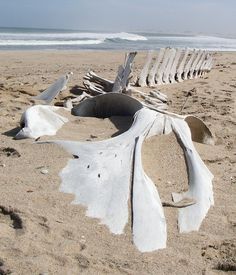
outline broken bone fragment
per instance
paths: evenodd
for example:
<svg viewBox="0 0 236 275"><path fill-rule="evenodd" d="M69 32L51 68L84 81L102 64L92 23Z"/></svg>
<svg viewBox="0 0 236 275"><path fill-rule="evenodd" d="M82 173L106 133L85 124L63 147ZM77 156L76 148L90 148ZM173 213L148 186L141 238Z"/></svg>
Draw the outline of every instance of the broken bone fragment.
<svg viewBox="0 0 236 275"><path fill-rule="evenodd" d="M53 106L41 105L34 105L36 106L29 107L22 115L20 122L21 130L16 134L15 139L32 138L36 139L42 136L47 135L55 135L57 131L62 127L64 123L68 122L68 119L55 112L62 108Z"/></svg>
<svg viewBox="0 0 236 275"><path fill-rule="evenodd" d="M41 100L48 104L62 91L66 89L66 86L69 79L70 75L73 75L72 71L64 76L62 76L39 95L33 98L36 99Z"/></svg>

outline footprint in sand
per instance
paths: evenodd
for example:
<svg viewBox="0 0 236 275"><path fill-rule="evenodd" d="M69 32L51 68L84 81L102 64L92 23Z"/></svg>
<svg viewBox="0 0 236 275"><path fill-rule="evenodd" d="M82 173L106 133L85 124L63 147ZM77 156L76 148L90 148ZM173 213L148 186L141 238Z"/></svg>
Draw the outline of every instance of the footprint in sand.
<svg viewBox="0 0 236 275"><path fill-rule="evenodd" d="M236 239L231 239L229 240L224 240L221 242L208 245L202 248L202 255L205 259L206 261L210 263L212 269L215 270L227 272L232 271L236 271Z"/></svg>
<svg viewBox="0 0 236 275"><path fill-rule="evenodd" d="M0 205L0 226L1 230L0 231L0 235L10 235L13 233L22 234L24 231L23 222L17 211L10 207L7 207Z"/></svg>
<svg viewBox="0 0 236 275"><path fill-rule="evenodd" d="M16 149L9 147L1 147L0 150L0 156L13 157L20 157L21 155Z"/></svg>

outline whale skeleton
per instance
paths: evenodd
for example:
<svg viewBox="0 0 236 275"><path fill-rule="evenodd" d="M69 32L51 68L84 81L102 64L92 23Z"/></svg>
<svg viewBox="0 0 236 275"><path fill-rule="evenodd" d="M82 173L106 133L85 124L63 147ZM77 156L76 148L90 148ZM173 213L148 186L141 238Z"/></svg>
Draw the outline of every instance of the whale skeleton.
<svg viewBox="0 0 236 275"><path fill-rule="evenodd" d="M142 70L135 85L138 86L143 87L147 86L151 87L155 87L159 85L178 82L182 82L184 80L200 77L211 70L213 63L213 59L211 55L207 52L203 50L190 50L188 47L187 49L161 48L158 55L154 52L148 53L146 61ZM152 62L154 64L151 66Z"/></svg>
<svg viewBox="0 0 236 275"><path fill-rule="evenodd" d="M183 116L160 110L152 110L145 108L140 101L122 93L106 93L85 100L72 108L71 113L76 116L98 117L103 118L115 115L133 116L133 123L129 130L116 137L101 141L93 142L81 142L66 140L52 140L45 143L56 143L74 156L60 172L61 184L59 191L74 194L73 204L80 204L87 208L86 215L100 220L101 223L106 225L113 234L122 234L128 221L129 206L128 202L130 199L133 241L137 248L142 252L152 251L166 247L167 236L166 221L161 200L157 189L153 182L145 173L142 166L141 152L143 141L151 136L167 134L174 132L184 152L188 174L189 190L181 194L173 194L174 205L179 205L182 201L189 200L193 202L179 209L178 220L178 225L180 232L187 232L198 230L210 207L214 203L212 185L213 176L202 161L194 147L192 140L200 143L212 144L213 140L211 132L201 120L192 116ZM56 126L57 129L65 123L65 119L57 117L57 112L61 107L43 106L38 105L29 108L32 112L22 116L22 125L31 126L30 138L40 135L49 135L45 126L39 132L37 128L49 121L53 125L55 121L54 115L50 116L52 111L62 124ZM39 115L48 109L50 115Z"/></svg>

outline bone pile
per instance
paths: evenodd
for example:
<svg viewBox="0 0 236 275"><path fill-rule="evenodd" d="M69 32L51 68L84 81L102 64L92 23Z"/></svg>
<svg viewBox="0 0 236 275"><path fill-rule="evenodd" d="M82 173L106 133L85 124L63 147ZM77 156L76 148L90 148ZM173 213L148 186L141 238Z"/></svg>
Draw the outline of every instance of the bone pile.
<svg viewBox="0 0 236 275"><path fill-rule="evenodd" d="M147 86L151 87L155 87L158 85L181 82L184 80L197 78L202 77L212 69L213 63L213 59L210 53L204 50L177 49L173 48L161 48L158 54L153 51L149 51L147 54L146 61L135 84L136 86L143 87Z"/></svg>

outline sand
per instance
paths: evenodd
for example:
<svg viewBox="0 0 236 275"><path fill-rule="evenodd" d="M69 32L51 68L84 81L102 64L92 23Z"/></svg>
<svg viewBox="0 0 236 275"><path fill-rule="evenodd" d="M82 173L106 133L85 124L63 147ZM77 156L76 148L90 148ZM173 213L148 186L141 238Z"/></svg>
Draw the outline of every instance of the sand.
<svg viewBox="0 0 236 275"><path fill-rule="evenodd" d="M59 173L71 156L56 145L50 144L35 144L29 139L16 141L12 138L19 128L19 119L24 110L32 104L32 95L36 95L64 73L75 72L68 84L68 90L61 96L81 94L82 88L82 77L91 69L102 76L112 80L115 76L118 66L124 61L124 52L65 52L61 51L25 52L0 52L1 65L0 70L0 162L0 274L220 274L227 270L233 274L236 269L236 158L235 142L236 132L235 106L236 92L236 53L218 53L214 55L215 64L211 72L204 77L175 84L160 86L159 90L167 94L171 101L169 110L179 114L185 101L187 92L192 89L197 89L188 100L181 114L193 114L204 120L215 135L215 146L194 143L200 155L215 177L213 183L214 188L215 206L211 208L203 222L199 231L180 235L177 228L177 210L173 208L164 208L167 221L168 235L167 248L151 253L140 253L132 243L132 236L129 222L123 235L112 235L106 226L99 224L98 220L86 217L84 208L78 205L71 205L74 196L59 192L60 182ZM145 142L142 153L143 165L146 171L158 188L162 200L171 201L171 192L185 191L187 187L187 176L182 149L179 146L174 135L153 137ZM105 119L87 118L76 118L58 132L58 137L89 141L106 139L126 131L132 122L131 118L120 118L114 117ZM134 71L140 70L145 54L139 53L136 60Z"/></svg>

